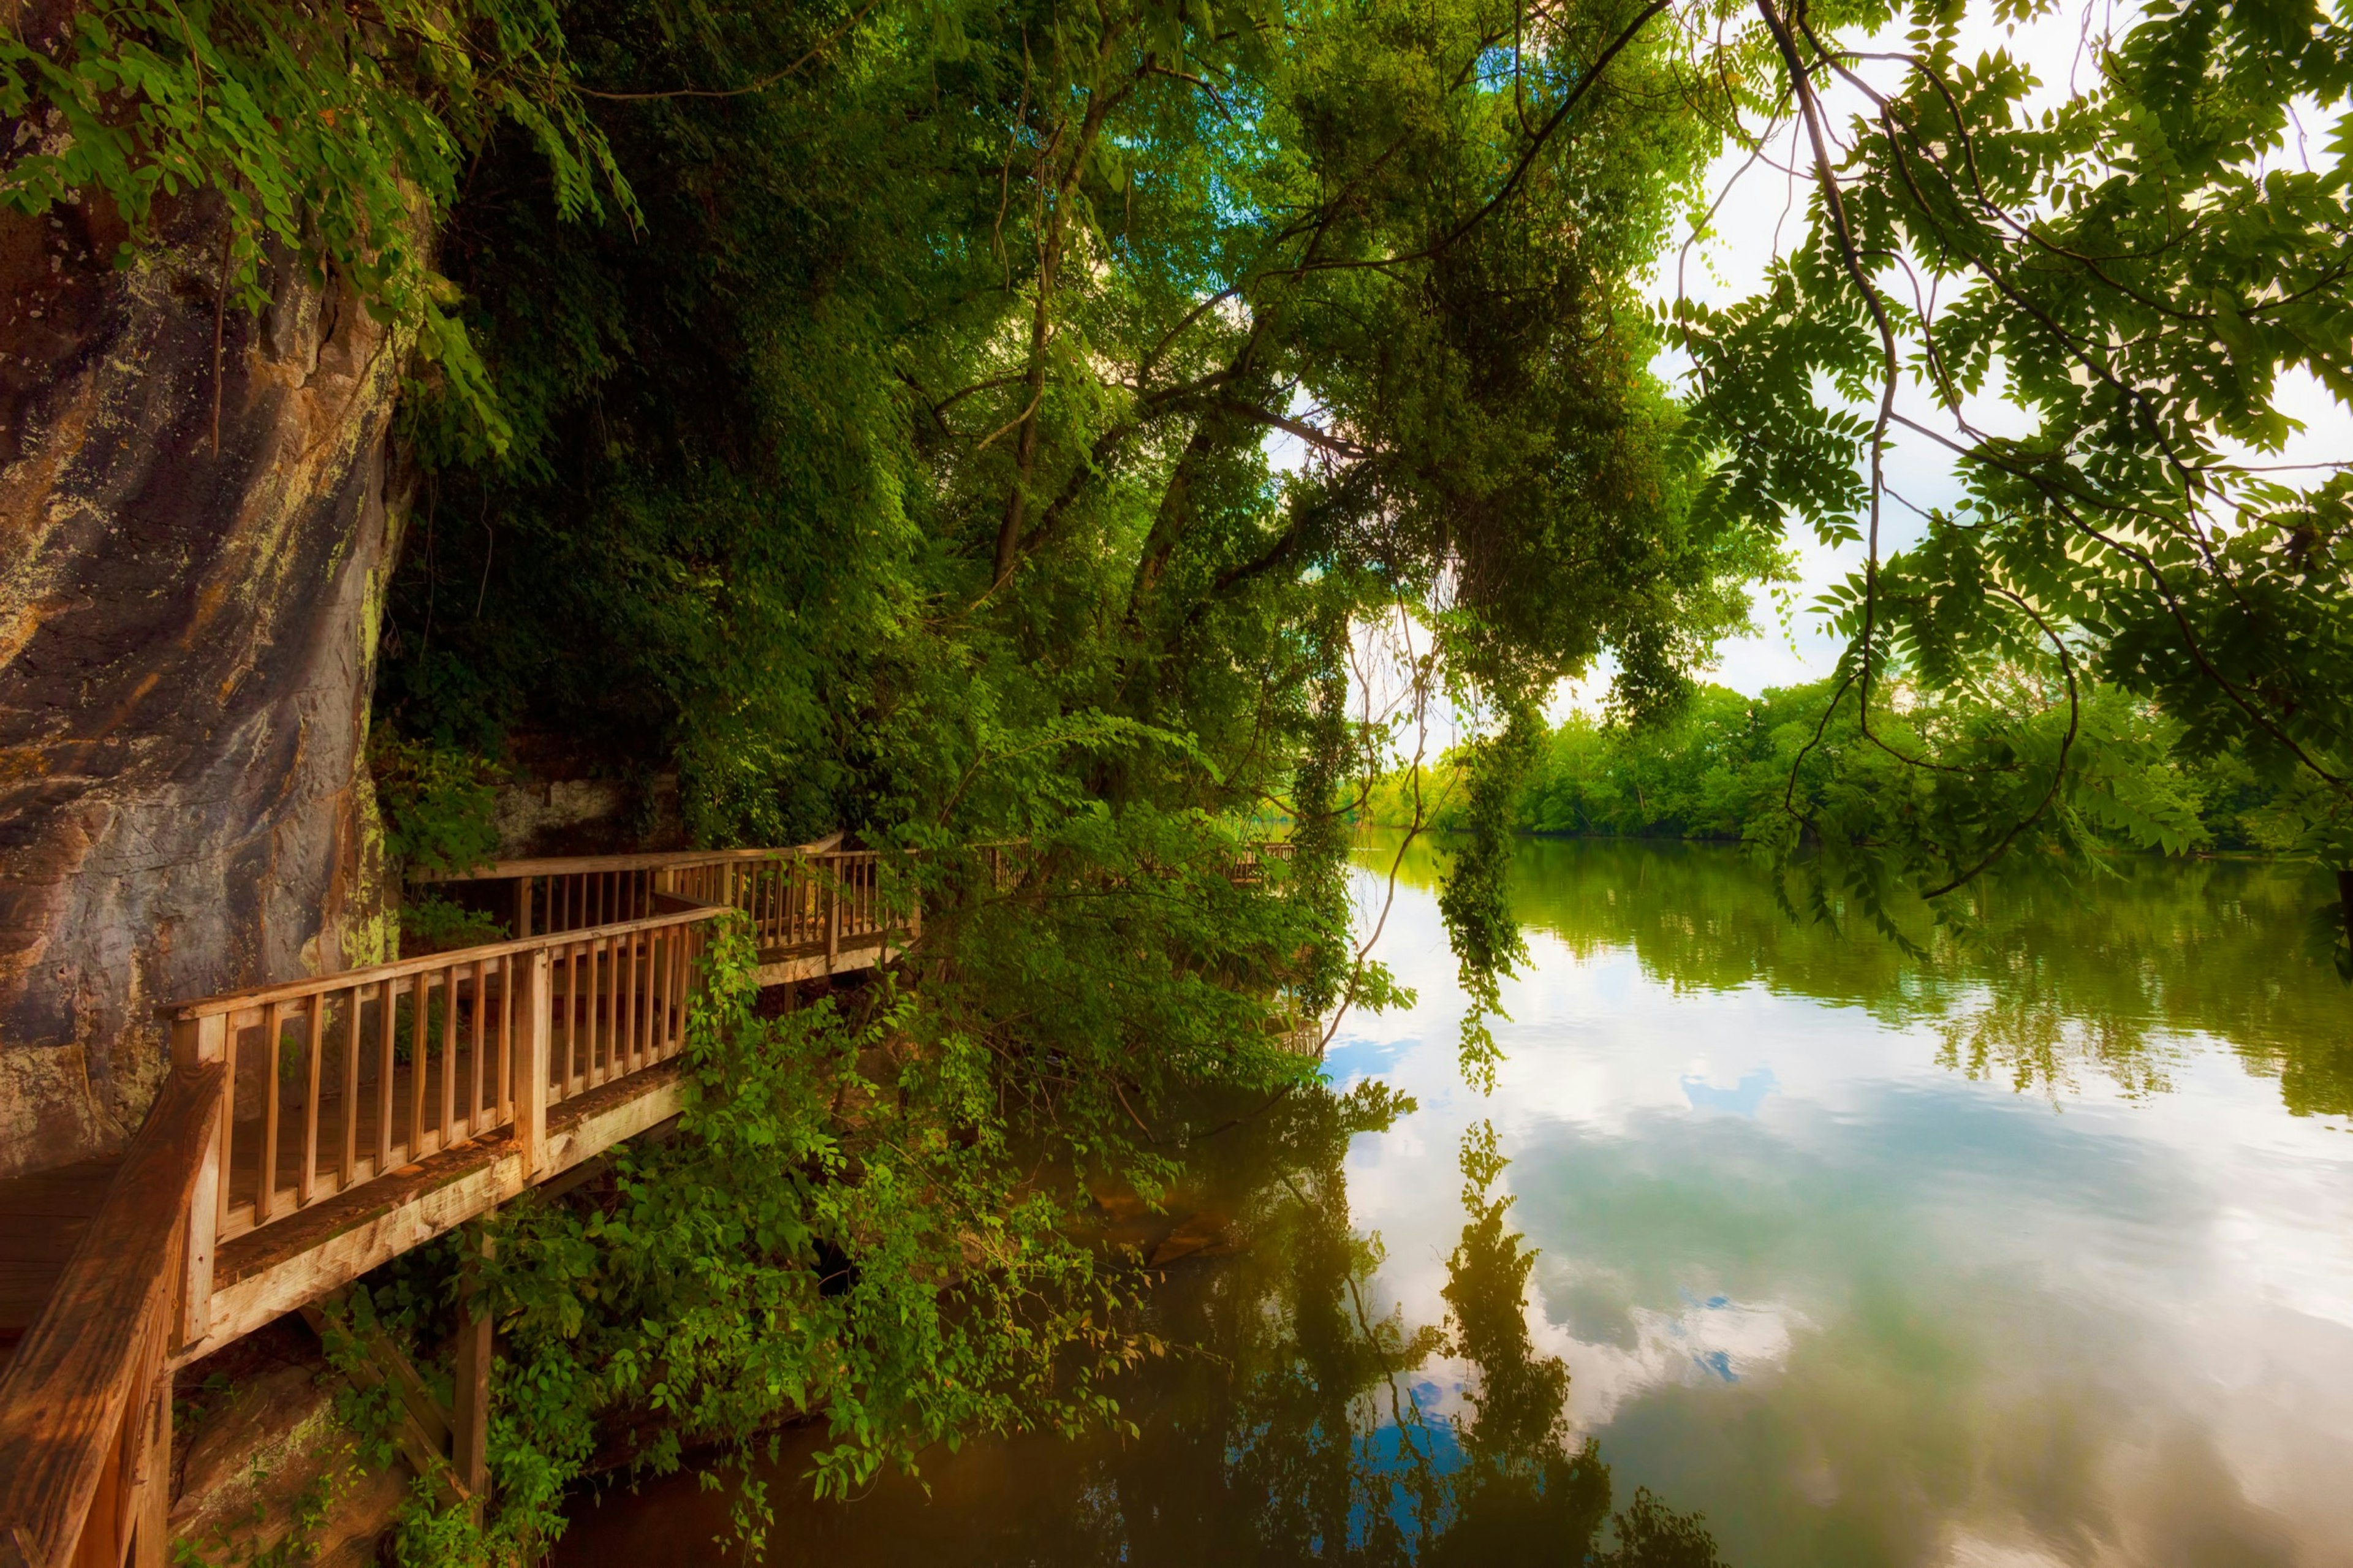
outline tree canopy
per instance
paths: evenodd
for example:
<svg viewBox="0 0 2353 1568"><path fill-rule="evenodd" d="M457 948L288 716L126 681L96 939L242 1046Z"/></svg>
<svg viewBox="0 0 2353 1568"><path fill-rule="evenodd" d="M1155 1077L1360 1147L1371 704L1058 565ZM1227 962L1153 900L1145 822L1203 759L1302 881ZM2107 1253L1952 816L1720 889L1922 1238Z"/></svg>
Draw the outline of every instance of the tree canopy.
<svg viewBox="0 0 2353 1568"><path fill-rule="evenodd" d="M504 459L437 473L401 600L389 706L400 725L486 750L512 724L631 734L680 760L702 833L757 837L849 820L1017 828L1043 780L1077 772L1086 796L1233 809L1286 792L1314 672L1340 660L1349 619L1394 598L1445 612L1450 650L1471 678L1531 690L1608 648L1656 689L1746 613L1738 584L1768 559L1745 521L1695 528L1672 403L1645 369L1661 340L1634 284L1707 151L1696 124L1637 132L1647 100L1671 91L1659 49L1628 51L1580 97L1585 133L1529 149L1518 120L1613 37L1603 16L1556 41L1558 68L1514 100L1497 78L1497 19L1469 5L1257 16L975 8L934 17L714 16L690 30L633 5L571 8L566 36L584 77L644 93L760 79L833 38L823 89L642 100L612 115L608 134L645 222L587 226L514 193L544 181L539 152L519 136L492 144L442 241L517 435ZM1292 472L1269 468L1270 431L1305 452Z"/></svg>
<svg viewBox="0 0 2353 1568"><path fill-rule="evenodd" d="M2342 406L2353 401L2353 316L2348 316L2346 100L2352 60L2344 19L2313 6L2151 5L2105 26L2085 18L2083 77L2057 107L2031 110L2036 71L2005 52L1963 53L1961 8L1820 13L1758 1L1743 110L1792 118L1813 192L1806 240L1776 264L1759 295L1727 310L1679 306L1675 331L1698 371L1691 426L1714 458L1700 509L1801 519L1825 538L1864 536L1868 563L1833 596L1848 650L1822 723L1850 704L1859 753L1881 751L1934 779L1894 811L1864 799L1842 807L1792 780L1781 835L1873 844L1874 865L1845 873L1856 891L1892 872L1935 898L2021 844L2060 829L2102 765L2085 706L2097 684L2164 717L2178 756L2193 765L2228 752L2302 800L2305 847L2341 867L2347 758L2347 465L2282 468L2264 460L2291 433L2282 378L2310 377ZM1949 454L1962 486L1958 504L1929 510L1919 543L1883 556L1888 437L1906 430ZM1972 704L2004 721L1963 725L1947 745L1906 752L1891 735L1890 677L1902 671L1934 700ZM1836 83L1862 106L1846 127L1831 124L1823 96ZM1731 133L1762 150L1772 129L1743 119Z"/></svg>
<svg viewBox="0 0 2353 1568"><path fill-rule="evenodd" d="M1832 606L1850 648L1821 722L1852 710L1854 754L1888 753L1896 683L1994 716L1902 761L1930 777L1894 812L1790 784L1778 833L1791 857L1863 844L1872 855L1818 875L1949 889L2021 844L2063 837L2092 752L2081 705L2096 685L2165 715L2187 759L2231 753L2300 802L2307 852L2346 865L2345 468L2266 463L2291 429L2283 377L2353 400L2345 169L2346 21L2316 5L2161 4L2085 24L2066 92L1983 36L2050 6L1454 3L1303 6L709 4L634 0L388 11L368 26L259 3L166 10L86 5L60 45L0 49L0 109L47 128L8 155L5 198L28 211L96 186L138 224L155 199L218 192L242 278L271 242L305 249L415 329L421 353L406 427L428 477L381 706L395 729L492 757L517 731L563 731L638 770L681 769L701 837L765 837L827 821L986 830L1098 799L1223 809L1289 795L1352 621L1401 605L1432 627L1437 672L1497 721L1607 654L1628 713L1673 707L1795 525L1870 548ZM1810 195L1803 229L1746 301L1651 308L1648 279L1681 222L1707 226L1709 162L1728 146L1769 167L1785 148ZM1899 433L1947 452L1959 485L1909 548L1889 552L1885 448ZM1662 346L1688 358L1684 394L1651 372ZM416 198L435 229L427 252L403 215Z"/></svg>

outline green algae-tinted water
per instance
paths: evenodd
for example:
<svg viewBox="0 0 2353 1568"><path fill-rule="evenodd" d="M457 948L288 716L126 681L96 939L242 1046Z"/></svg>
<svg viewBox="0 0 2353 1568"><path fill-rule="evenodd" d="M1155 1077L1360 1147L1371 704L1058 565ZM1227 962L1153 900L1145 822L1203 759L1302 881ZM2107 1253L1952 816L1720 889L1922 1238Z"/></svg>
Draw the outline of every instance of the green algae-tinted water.
<svg viewBox="0 0 2353 1568"><path fill-rule="evenodd" d="M979 1443L848 1505L786 1501L769 1551L779 1564L1460 1563L1700 1563L1765 1565L2353 1564L2353 996L2308 934L2328 886L2299 868L2124 861L2112 878L2016 874L1989 891L1978 938L1915 962L1874 939L1790 923L1736 852L1676 845L1526 845L1514 878L1533 963L1505 991L1504 1060L1491 1095L1465 1085L1455 1055L1461 1001L1434 903L1432 852L1407 856L1380 952L1419 999L1409 1012L1345 1019L1325 1060L1331 1094L1297 1096L1202 1146L1202 1173L1166 1219L1132 1223L1147 1247L1183 1223L1155 1309L1159 1332L1203 1351L1147 1366L1124 1392L1136 1434ZM669 1481L583 1503L558 1561L579 1564L723 1560L723 1500ZM1378 1079L1417 1101L1385 1131L1353 1131L1342 1093ZM1359 891L1377 904L1389 846L1372 844Z"/></svg>

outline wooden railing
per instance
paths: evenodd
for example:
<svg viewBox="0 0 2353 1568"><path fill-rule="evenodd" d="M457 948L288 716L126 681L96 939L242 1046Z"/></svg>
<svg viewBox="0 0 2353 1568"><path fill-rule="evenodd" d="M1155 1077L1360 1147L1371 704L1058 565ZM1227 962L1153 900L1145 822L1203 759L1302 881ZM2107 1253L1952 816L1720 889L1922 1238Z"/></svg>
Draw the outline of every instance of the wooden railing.
<svg viewBox="0 0 2353 1568"><path fill-rule="evenodd" d="M1234 854L1228 864L1228 876L1240 886L1259 886L1266 880L1266 868L1271 864L1291 865L1295 856L1296 843L1286 839L1247 840Z"/></svg>
<svg viewBox="0 0 2353 1568"><path fill-rule="evenodd" d="M707 922L722 910L694 908L344 972L190 1003L173 1011L175 1050L190 1059L225 1064L229 1112L218 1124L214 1239L227 1241L466 1140L512 1126L532 1167L549 1105L677 1054Z"/></svg>
<svg viewBox="0 0 2353 1568"><path fill-rule="evenodd" d="M164 1563L170 1444L170 1366L176 1352L206 1339L216 1254L223 1244L469 1142L503 1131L516 1142L526 1173L538 1165L550 1107L679 1055L701 954L722 908L691 905L657 914L239 992L172 1008L174 1070L39 1320L18 1347L0 1393L0 1568L103 1568Z"/></svg>
<svg viewBox="0 0 2353 1568"><path fill-rule="evenodd" d="M133 1141L102 1205L69 1263L41 1318L20 1344L0 1391L0 1562L9 1568L116 1568L126 1562L158 1568L167 1561L172 1389L167 1360L176 1342L178 1295L188 1241L187 1213L198 1187L224 1095L225 1069L214 1064L175 1069Z"/></svg>
<svg viewBox="0 0 2353 1568"><path fill-rule="evenodd" d="M636 920L686 902L731 907L749 916L755 946L765 960L821 955L833 962L843 953L913 941L921 930L921 910L908 891L890 886L890 868L907 860L904 852L835 848L839 835L819 843L786 849L688 851L559 859L512 860L418 879L438 885L508 881L512 887L500 900L517 935L569 930L604 921Z"/></svg>
<svg viewBox="0 0 2353 1568"><path fill-rule="evenodd" d="M670 871L670 891L695 900L733 907L750 917L756 944L764 954L823 953L834 958L845 950L880 946L894 934L912 942L921 931L921 907L911 896L893 900L885 886L886 865L905 860L904 855L870 850L831 850L815 853L790 852L756 858L732 857L681 862Z"/></svg>
<svg viewBox="0 0 2353 1568"><path fill-rule="evenodd" d="M600 857L522 859L490 863L461 871L423 874L413 879L434 885L512 883L499 910L517 936L646 917L681 899L733 907L751 916L755 944L764 954L818 953L882 945L894 937L911 942L921 933L922 908L909 889L890 885L891 868L907 863L912 852L839 848L838 836L793 848L655 852ZM975 844L982 885L1000 893L1018 882L1034 857L1026 840ZM1270 863L1290 863L1295 846L1289 840L1260 839L1241 842L1224 861L1225 875L1243 887L1262 884Z"/></svg>
<svg viewBox="0 0 2353 1568"><path fill-rule="evenodd" d="M535 858L492 862L456 871L412 871L409 881L436 887L504 881L512 884L511 899L493 909L517 938L643 918L657 912L657 898L670 890L670 875L678 866L762 862L803 850L747 849L728 851L677 851L586 857ZM832 847L829 840L810 851Z"/></svg>

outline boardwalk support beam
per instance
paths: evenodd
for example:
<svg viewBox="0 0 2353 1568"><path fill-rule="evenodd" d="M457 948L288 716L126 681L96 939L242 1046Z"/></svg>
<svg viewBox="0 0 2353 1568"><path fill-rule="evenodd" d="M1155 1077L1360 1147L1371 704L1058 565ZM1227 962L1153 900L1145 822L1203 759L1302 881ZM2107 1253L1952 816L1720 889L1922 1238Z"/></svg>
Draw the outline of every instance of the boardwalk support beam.
<svg viewBox="0 0 2353 1568"><path fill-rule="evenodd" d="M482 1302L479 1268L470 1260L462 1290L459 1319L453 1349L452 1466L459 1486L469 1494L478 1523L488 1486L487 1449L494 1321ZM493 1243L476 1227L471 1237L480 1258L491 1258Z"/></svg>

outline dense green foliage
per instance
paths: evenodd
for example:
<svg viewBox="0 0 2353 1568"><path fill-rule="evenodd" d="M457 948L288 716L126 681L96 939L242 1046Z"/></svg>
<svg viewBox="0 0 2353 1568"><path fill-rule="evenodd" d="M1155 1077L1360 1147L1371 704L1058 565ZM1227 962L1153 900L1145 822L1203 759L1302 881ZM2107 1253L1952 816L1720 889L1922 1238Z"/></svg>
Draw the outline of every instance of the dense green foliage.
<svg viewBox="0 0 2353 1568"><path fill-rule="evenodd" d="M34 215L61 201L107 200L130 229L118 263L130 266L169 213L202 197L217 201L226 221L217 241L217 288L254 311L267 301L269 250L346 279L372 311L399 326L432 377L460 450L484 454L504 449L507 425L478 353L450 310L456 290L431 265L431 230L455 200L465 163L500 127L512 126L532 142L553 178L553 202L565 216L588 217L632 205L570 79L559 16L544 0L489 0L478 5L380 4L365 18L340 7L291 7L259 0L100 0L70 7L62 47L46 51L10 28L0 31L0 118L22 125L0 178L0 203Z"/></svg>
<svg viewBox="0 0 2353 1568"><path fill-rule="evenodd" d="M2341 9L2166 0L2115 23L2084 18L2086 70L2058 109L2029 111L2034 72L2002 51L1965 58L1960 7L1913 7L1898 48L1859 45L1859 33L1898 14L1757 1L1741 140L1787 125L1812 184L1808 233L1753 299L1722 311L1679 304L1676 336L1697 367L1689 435L1718 456L1695 510L1765 521L1795 513L1825 539L1866 539L1866 566L1833 597L1849 646L1836 689L1852 703L1853 749L1877 749L1935 779L1919 787L1861 795L1799 781L1776 836L1792 859L1810 856L1818 901L1833 889L1873 906L1895 883L1940 896L2016 847L2069 832L2059 803L2085 798L2072 775L2137 766L2108 759L2093 684L2166 715L2166 747L2191 765L2229 753L2299 804L2305 850L2348 865L2342 822L2353 765L2352 471L2335 460L2298 470L2266 466L2293 424L2281 409L2282 378L2301 374L2353 404L2353 300L2347 266L2353 37ZM1883 559L1885 437L1901 428L1950 454L1963 490L1957 506L1931 510L1919 544ZM1908 750L1897 679L1915 690L1966 699L1975 731L1926 756ZM1823 94L1834 86L1857 104L1842 142ZM1982 410L1989 393L2007 407L1997 426ZM2330 126L2307 151L2305 127Z"/></svg>
<svg viewBox="0 0 2353 1568"><path fill-rule="evenodd" d="M1436 258L1377 268L1474 213L1514 160L1512 104L1473 68L1504 17L1466 6L1375 17L1341 10L1218 30L1152 8L1079 17L971 10L920 32L879 15L834 47L856 55L817 91L654 100L613 116L609 136L659 244L516 197L541 180L529 145L494 146L444 241L519 434L509 461L434 479L396 608L384 710L404 730L493 752L514 727L558 731L608 767L679 768L698 835L776 840L842 824L990 834L1058 817L1082 797L1242 809L1282 792L1307 719L1304 675L1357 606L1461 580L1456 643L1467 665L1535 684L1609 646L1653 684L1740 612L1731 584L1762 559L1683 529L1682 479L1661 447L1672 413L1641 368L1655 342L1624 280L1657 244L1703 142L1609 135L1644 78L1586 96L1596 136L1538 162L1530 200L1560 221L1485 225ZM849 16L712 14L691 28L623 4L567 13L569 43L587 77L622 91L758 79L831 37ZM1563 554L1612 559L1566 599L1531 567ZM1268 470L1268 430L1295 430L1312 455L1294 475ZM1599 17L1560 43L1559 76L1603 37Z"/></svg>
<svg viewBox="0 0 2353 1568"><path fill-rule="evenodd" d="M1495 733L1473 743L1465 761L1460 801L1453 804L1468 834L1440 898L1463 986L1471 1000L1461 1027L1461 1056L1466 1073L1483 1091L1492 1091L1497 1052L1486 1019L1501 1010L1497 979L1526 956L1509 907L1508 880L1514 797L1526 780L1535 752L1537 720L1526 704L1517 705Z"/></svg>
<svg viewBox="0 0 2353 1568"><path fill-rule="evenodd" d="M410 871L462 872L495 859L500 842L495 816L501 771L466 752L382 736L369 759L386 851Z"/></svg>

